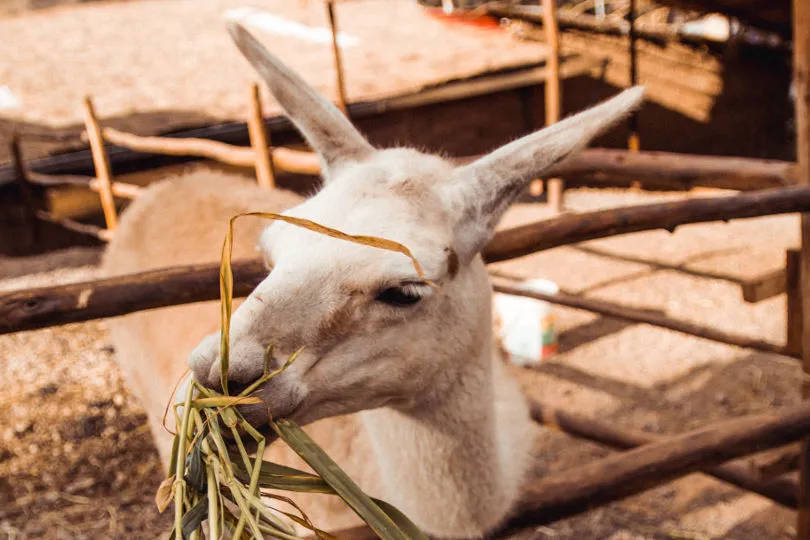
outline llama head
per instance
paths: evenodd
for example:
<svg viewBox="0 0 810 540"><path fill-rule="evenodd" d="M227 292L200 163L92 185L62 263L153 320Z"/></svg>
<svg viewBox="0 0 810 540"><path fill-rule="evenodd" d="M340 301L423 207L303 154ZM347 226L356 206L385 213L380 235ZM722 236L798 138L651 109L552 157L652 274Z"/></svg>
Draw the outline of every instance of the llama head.
<svg viewBox="0 0 810 540"><path fill-rule="evenodd" d="M505 146L469 164L458 167L437 156L402 148L379 150L372 147L341 112L285 66L238 24L230 23L230 31L239 49L264 78L271 92L319 156L323 167L324 186L317 195L285 213L354 234L377 236L399 242L410 249L435 287L421 280L407 256L329 237L282 222L274 222L260 235L260 248L270 269L267 276L232 315L229 381L246 386L263 375L266 349L272 344L276 366L301 346L304 350L292 365L257 391L266 404L244 407L249 421L259 424L269 416L289 416L301 425L322 418L383 406L406 408L430 406L470 363L490 353L490 289L479 251L486 245L503 213L529 182L582 147L636 107L642 99L643 88L633 88L607 102ZM219 386L219 333L204 339L189 358L196 380L215 388Z"/></svg>

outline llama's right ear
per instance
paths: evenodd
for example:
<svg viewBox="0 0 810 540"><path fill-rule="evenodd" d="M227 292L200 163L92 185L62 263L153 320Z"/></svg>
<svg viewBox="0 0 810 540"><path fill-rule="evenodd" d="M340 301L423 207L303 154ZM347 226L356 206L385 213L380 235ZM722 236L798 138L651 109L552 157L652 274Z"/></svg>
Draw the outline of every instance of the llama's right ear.
<svg viewBox="0 0 810 540"><path fill-rule="evenodd" d="M362 160L375 151L370 144L357 130L343 113L311 87L299 76L263 47L264 46L237 22L228 21L229 31L238 48L263 78L273 96L285 111L292 122L319 156L323 167L324 180L328 179L330 169L342 162Z"/></svg>
<svg viewBox="0 0 810 540"><path fill-rule="evenodd" d="M469 164L457 168L451 178L441 186L442 194L457 216L456 229L456 251L463 262L469 261L490 239L496 226L509 206L532 180L541 176L551 168L586 146L594 138L608 129L641 105L644 92L644 87L634 87L605 102L504 146Z"/></svg>

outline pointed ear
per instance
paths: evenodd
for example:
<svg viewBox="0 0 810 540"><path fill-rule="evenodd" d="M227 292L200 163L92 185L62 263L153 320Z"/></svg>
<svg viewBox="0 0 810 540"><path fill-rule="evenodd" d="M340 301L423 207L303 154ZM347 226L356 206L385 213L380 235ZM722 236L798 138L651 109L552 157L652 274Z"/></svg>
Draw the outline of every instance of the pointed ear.
<svg viewBox="0 0 810 540"><path fill-rule="evenodd" d="M327 180L329 171L341 162L362 160L372 154L374 149L341 111L312 88L299 76L263 47L259 41L255 38L237 22L229 21L228 26L230 34L241 52L263 78L273 96L285 111L292 122L319 156L323 167L323 177Z"/></svg>
<svg viewBox="0 0 810 540"><path fill-rule="evenodd" d="M456 248L461 260L470 261L489 241L497 224L509 206L531 181L583 148L594 138L628 115L642 103L644 87L639 86L627 90L605 102L544 129L510 143L471 163L457 168L449 181L440 187L442 197L459 217L456 226Z"/></svg>

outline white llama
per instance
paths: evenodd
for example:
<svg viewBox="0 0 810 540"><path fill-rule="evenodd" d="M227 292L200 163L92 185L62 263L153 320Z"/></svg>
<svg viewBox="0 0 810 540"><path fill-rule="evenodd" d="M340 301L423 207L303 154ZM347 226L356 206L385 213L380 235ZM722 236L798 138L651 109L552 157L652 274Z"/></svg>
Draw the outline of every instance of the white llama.
<svg viewBox="0 0 810 540"><path fill-rule="evenodd" d="M633 88L605 103L507 145L467 165L457 167L441 157L406 148L374 149L340 112L279 61L237 23L229 27L238 48L262 76L273 95L321 159L325 187L307 201L282 190L264 191L255 184L222 174L198 173L152 185L125 213L103 261L108 274L122 274L166 266L217 261L229 216L249 210L281 211L353 234L376 235L407 245L438 289L421 282L407 256L330 238L280 222L238 222L234 261L252 255L246 238L254 239L268 266L268 275L234 312L231 327L230 379L236 384L246 385L262 375L264 350L272 342L278 363L303 345L304 351L293 365L258 391L267 406L247 406L244 415L258 426L267 421L267 407L274 417L289 417L301 425L370 494L394 504L430 536L460 538L480 537L501 524L513 507L530 472L534 430L521 389L504 369L493 345L490 284L480 253L506 209L531 180L577 151L640 104L644 89ZM165 406L188 361L198 382L218 388L219 310L216 301L131 314L109 322L119 364L147 411L162 458L167 461L172 438L159 426ZM336 498L316 494L297 498L320 528L332 530L357 524L357 518ZM277 442L267 449L268 459L291 466L305 467L291 451Z"/></svg>

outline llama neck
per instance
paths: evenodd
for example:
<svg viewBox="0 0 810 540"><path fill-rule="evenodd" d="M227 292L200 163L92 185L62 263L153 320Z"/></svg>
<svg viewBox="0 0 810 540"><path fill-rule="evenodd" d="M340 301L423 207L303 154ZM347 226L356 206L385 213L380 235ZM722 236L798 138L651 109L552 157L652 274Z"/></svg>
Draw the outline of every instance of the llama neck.
<svg viewBox="0 0 810 540"><path fill-rule="evenodd" d="M501 522L517 498L529 461L531 433L525 401L517 385L504 371L499 359L492 359L491 348L477 358L458 363L464 370L438 386L442 388L416 407L405 410L388 408L365 411L361 415L378 463L383 497L405 513L428 534L443 537L480 537Z"/></svg>

